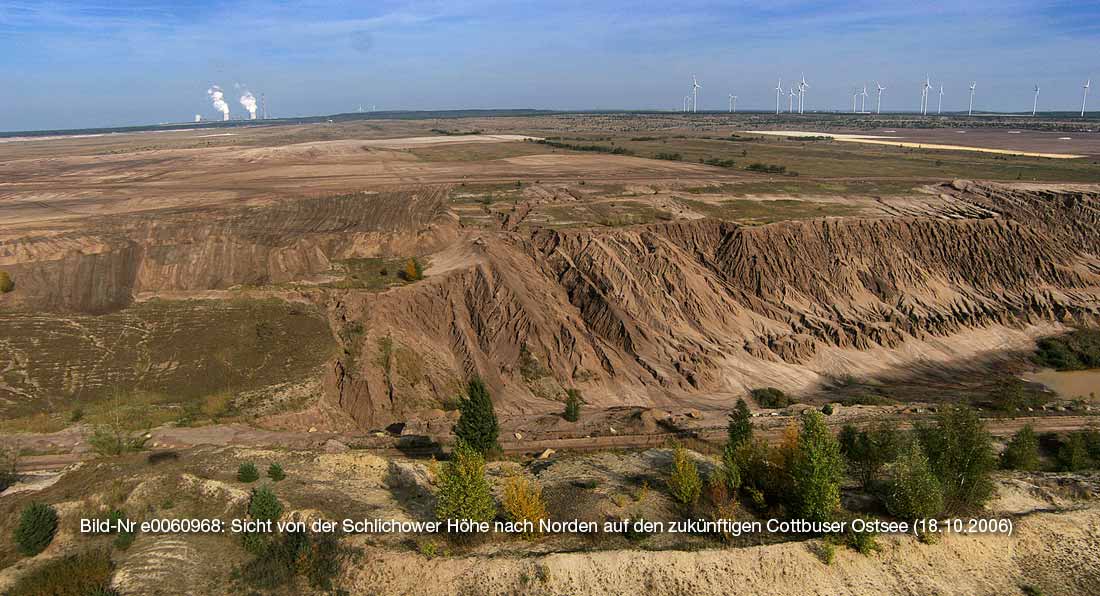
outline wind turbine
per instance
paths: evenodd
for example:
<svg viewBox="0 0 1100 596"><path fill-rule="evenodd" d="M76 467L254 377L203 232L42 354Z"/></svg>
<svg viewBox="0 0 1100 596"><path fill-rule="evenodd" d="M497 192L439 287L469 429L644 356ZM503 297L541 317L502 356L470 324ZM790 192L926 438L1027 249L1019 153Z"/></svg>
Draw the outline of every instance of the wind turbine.
<svg viewBox="0 0 1100 596"><path fill-rule="evenodd" d="M789 100L788 113L793 113L793 105L794 99L797 94L793 85L789 90Z"/></svg>
<svg viewBox="0 0 1100 596"><path fill-rule="evenodd" d="M1084 93L1083 97L1081 113L1081 117L1084 117L1086 103L1087 97L1091 82L1091 78L1086 81L1086 82L1083 86L1083 93Z"/></svg>
<svg viewBox="0 0 1100 596"><path fill-rule="evenodd" d="M1037 102L1040 92L1040 88L1037 83L1034 87L1034 94L1035 92L1033 103L1033 107L1032 116L1036 115L1037 106Z"/></svg>
<svg viewBox="0 0 1100 596"><path fill-rule="evenodd" d="M971 116L972 114L973 103L976 86L976 81L973 81L969 87L970 93L970 98L968 112L968 116Z"/></svg>
<svg viewBox="0 0 1100 596"><path fill-rule="evenodd" d="M927 113L928 101L928 97L929 91L932 86L930 82L930 78L926 74L926 80L922 84L921 110L921 114L924 115Z"/></svg>
<svg viewBox="0 0 1100 596"><path fill-rule="evenodd" d="M683 101L683 112L688 112L688 105L690 100L690 96L684 96Z"/></svg>
<svg viewBox="0 0 1100 596"><path fill-rule="evenodd" d="M861 94L861 113L867 113L866 106L866 101L868 94L866 85L864 85Z"/></svg>
<svg viewBox="0 0 1100 596"><path fill-rule="evenodd" d="M781 98L782 88L781 84L782 82L781 78L780 78L775 89L776 93L776 114L778 115L780 112L780 104Z"/></svg>
<svg viewBox="0 0 1100 596"><path fill-rule="evenodd" d="M799 113L802 114L804 109L804 99L805 91L809 86L807 82L803 72L799 86Z"/></svg>
<svg viewBox="0 0 1100 596"><path fill-rule="evenodd" d="M944 92L942 83L939 88L937 114L942 114L942 100Z"/></svg>
<svg viewBox="0 0 1100 596"><path fill-rule="evenodd" d="M854 89L853 91L852 100L852 114L857 113L856 109L857 105L858 89Z"/></svg>
<svg viewBox="0 0 1100 596"><path fill-rule="evenodd" d="M882 93L886 88L880 85L879 81L875 81L875 84L877 92L877 100L876 113L881 115L881 101Z"/></svg>
<svg viewBox="0 0 1100 596"><path fill-rule="evenodd" d="M729 109L730 113L736 112L736 104L737 96L729 94Z"/></svg>
<svg viewBox="0 0 1100 596"><path fill-rule="evenodd" d="M693 99L692 108L692 113L697 112L697 97L698 89L701 87L696 78L694 74L693 76L692 95Z"/></svg>

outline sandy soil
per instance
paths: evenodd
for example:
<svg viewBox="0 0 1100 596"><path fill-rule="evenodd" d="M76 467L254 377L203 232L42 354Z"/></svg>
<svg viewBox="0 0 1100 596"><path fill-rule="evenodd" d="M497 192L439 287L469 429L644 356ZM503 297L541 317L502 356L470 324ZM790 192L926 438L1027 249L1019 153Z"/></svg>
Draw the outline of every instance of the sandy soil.
<svg viewBox="0 0 1100 596"><path fill-rule="evenodd" d="M949 144L911 140L915 135L911 135L912 130L905 130L895 136L813 132L801 131L767 131L751 130L744 133L778 136L802 137L827 136L841 142L850 142L936 150L946 150L969 151L999 154L1056 159L1074 159L1087 157L1083 154L1039 152L1019 149L1011 149L953 143ZM1021 138L1022 145L1028 143ZM938 138L942 138L941 132ZM968 137L964 140L972 140Z"/></svg>

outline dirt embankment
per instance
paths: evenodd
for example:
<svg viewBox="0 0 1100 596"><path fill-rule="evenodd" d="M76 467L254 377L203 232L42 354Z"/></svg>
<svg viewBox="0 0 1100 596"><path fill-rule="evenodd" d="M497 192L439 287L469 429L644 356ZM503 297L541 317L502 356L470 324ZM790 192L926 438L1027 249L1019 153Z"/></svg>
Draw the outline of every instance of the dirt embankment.
<svg viewBox="0 0 1100 596"><path fill-rule="evenodd" d="M851 372L881 371L881 352L934 341L942 358L1005 348L1001 336L970 333L980 329L1018 329L1025 338L1030 327L1096 321L1100 311L1100 233L1095 225L1100 199L1095 194L1025 191L959 182L940 189L950 203L973 202L973 208L953 209L941 216L826 219L748 227L710 219L615 229L548 230L480 235L466 247L477 256L468 268L457 268L419 284L377 295L346 295L337 302L341 317L364 325L355 349L365 357L337 364L329 383L342 406L366 427L387 423L417 409L439 405L458 391L458 380L477 372L501 395L501 407L514 412L556 408L564 387L580 387L590 403L607 406L626 403L659 405L694 395L741 392L762 384L802 390L835 373L839 353ZM404 363L378 358L380 340L411 350ZM978 213L976 217L958 218L959 211ZM920 348L907 357L924 358Z"/></svg>
<svg viewBox="0 0 1100 596"><path fill-rule="evenodd" d="M356 257L403 255L436 249L455 239L457 223L446 207L446 187L425 187L410 191L376 192L278 202L265 206L215 209L189 209L91 220L82 232L38 235L0 243L0 264L17 282L19 291L0 297L0 308L101 313L124 307L140 292L223 289L242 284L263 285L306 279L330 271L334 260Z"/></svg>

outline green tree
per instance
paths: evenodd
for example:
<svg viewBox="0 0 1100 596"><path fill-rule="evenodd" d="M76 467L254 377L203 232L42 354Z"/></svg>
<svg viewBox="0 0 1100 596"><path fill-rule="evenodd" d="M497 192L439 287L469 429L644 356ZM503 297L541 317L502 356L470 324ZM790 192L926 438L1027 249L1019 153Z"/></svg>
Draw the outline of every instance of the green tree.
<svg viewBox="0 0 1100 596"><path fill-rule="evenodd" d="M1015 433L1000 456L1001 462L1001 467L1007 469L1029 471L1037 470L1039 466L1039 444L1038 437L1029 423Z"/></svg>
<svg viewBox="0 0 1100 596"><path fill-rule="evenodd" d="M741 470L740 455L741 451L740 446L748 443L741 443L737 445L728 444L724 447L721 458L720 464L717 470L718 477L725 486L730 495L735 495L741 484Z"/></svg>
<svg viewBox="0 0 1100 596"><path fill-rule="evenodd" d="M439 520L467 520L480 522L492 520L497 515L489 483L485 475L485 461L481 453L459 437L456 442L451 458L441 469L438 480L436 515Z"/></svg>
<svg viewBox="0 0 1100 596"><path fill-rule="evenodd" d="M734 409L728 416L728 423L727 428L728 440L727 444L735 448L744 443L751 441L753 433L753 428L751 418L751 413L745 400L739 398Z"/></svg>
<svg viewBox="0 0 1100 596"><path fill-rule="evenodd" d="M754 389L750 392L752 396L761 407L771 409L778 409L786 407L793 403L790 397L785 394L782 390L772 387Z"/></svg>
<svg viewBox="0 0 1100 596"><path fill-rule="evenodd" d="M278 520L282 513L283 507L274 492L267 486L252 489L249 505L249 514L252 519L267 521L274 521Z"/></svg>
<svg viewBox="0 0 1100 596"><path fill-rule="evenodd" d="M935 426L919 426L917 433L931 466L943 489L945 509L951 512L982 506L992 496L993 486L990 475L996 463L991 437L975 411L965 406L951 407L940 413Z"/></svg>
<svg viewBox="0 0 1100 596"><path fill-rule="evenodd" d="M674 450L673 455L672 469L668 481L669 490L674 499L683 507L689 508L697 504L702 488L702 483L697 466L683 446L678 445Z"/></svg>
<svg viewBox="0 0 1100 596"><path fill-rule="evenodd" d="M928 459L919 443L911 440L895 461L890 466L892 476L885 498L887 508L895 517L910 520L936 517L943 510L943 492L938 480L930 469Z"/></svg>
<svg viewBox="0 0 1100 596"><path fill-rule="evenodd" d="M812 521L828 521L840 507L840 483L843 477L844 465L838 442L829 430L821 413L816 411L807 411L803 417L797 448L790 464L789 474L792 481L793 492L790 496L793 516Z"/></svg>
<svg viewBox="0 0 1100 596"><path fill-rule="evenodd" d="M570 422L575 422L579 420L581 403L582 403L580 392L575 389L568 389L563 416L564 419Z"/></svg>
<svg viewBox="0 0 1100 596"><path fill-rule="evenodd" d="M1084 433L1076 432L1069 435L1059 448L1057 456L1061 469L1068 472L1076 472L1086 469L1089 465L1089 460Z"/></svg>
<svg viewBox="0 0 1100 596"><path fill-rule="evenodd" d="M491 451L499 449L498 441L499 427L492 402L487 389L480 378L475 377L469 381L466 396L459 403L460 417L454 429L456 437L484 456Z"/></svg>
<svg viewBox="0 0 1100 596"><path fill-rule="evenodd" d="M239 465L237 476L238 481L246 483L250 483L256 481L259 477L258 471L254 463L250 462L246 462Z"/></svg>
<svg viewBox="0 0 1100 596"><path fill-rule="evenodd" d="M4 271L0 271L0 293L9 293L15 289L15 284L14 282L8 273Z"/></svg>
<svg viewBox="0 0 1100 596"><path fill-rule="evenodd" d="M281 465L277 463L272 463L269 467L267 473L269 478L274 481L277 482L285 479L285 472Z"/></svg>
<svg viewBox="0 0 1100 596"><path fill-rule="evenodd" d="M35 556L44 550L52 541L58 526L58 516L56 510L51 506L35 502L28 505L22 510L19 523L14 534L14 540L20 553L26 556Z"/></svg>
<svg viewBox="0 0 1100 596"><path fill-rule="evenodd" d="M841 450L848 463L848 467L859 480L865 490L869 490L878 478L883 467L897 457L901 443L900 436L895 426L888 422L881 422L869 430L858 430L848 423L843 427L838 438Z"/></svg>

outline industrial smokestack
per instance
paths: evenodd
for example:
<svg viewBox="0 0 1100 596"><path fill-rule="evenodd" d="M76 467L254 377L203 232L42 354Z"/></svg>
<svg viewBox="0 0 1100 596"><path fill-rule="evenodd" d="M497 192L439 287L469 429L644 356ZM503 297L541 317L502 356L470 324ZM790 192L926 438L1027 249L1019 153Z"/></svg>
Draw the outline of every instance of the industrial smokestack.
<svg viewBox="0 0 1100 596"><path fill-rule="evenodd" d="M244 108L248 111L251 119L256 119L257 106L257 102L251 91L245 90L239 101Z"/></svg>
<svg viewBox="0 0 1100 596"><path fill-rule="evenodd" d="M223 114L223 120L229 120L230 113L229 106L224 100L224 94L219 86L213 85L207 92L214 108Z"/></svg>

